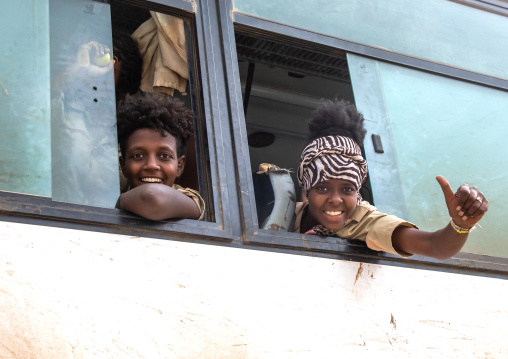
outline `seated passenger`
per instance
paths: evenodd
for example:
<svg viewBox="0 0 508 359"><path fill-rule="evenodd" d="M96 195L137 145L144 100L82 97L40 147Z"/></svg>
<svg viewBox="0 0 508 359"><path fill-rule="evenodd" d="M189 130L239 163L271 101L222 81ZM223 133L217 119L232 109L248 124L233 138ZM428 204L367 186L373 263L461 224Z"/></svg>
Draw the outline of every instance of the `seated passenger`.
<svg viewBox="0 0 508 359"><path fill-rule="evenodd" d="M151 94L147 94L135 98L129 95L120 103L117 109L118 135L121 154L120 162L123 173L128 180L129 190L121 195L117 203L117 208L125 209L148 219L157 220L176 218L202 219L205 206L203 200L195 190L184 188L174 184L175 179L183 173L185 162L184 150L187 140L192 133L193 125L193 119L192 112L183 106L180 101L171 97L162 97Z"/></svg>
<svg viewBox="0 0 508 359"><path fill-rule="evenodd" d="M388 252L406 257L415 254L442 259L449 258L459 252L476 223L482 218L489 206L488 201L478 189L463 183L454 194L447 180L440 175L436 178L442 189L451 220L447 226L435 232L423 232L414 225L394 216L378 212L376 208L362 199L359 191L367 176L367 164L360 151L366 131L363 127L364 118L354 106L344 101L328 101L316 109L309 123L309 143L302 152L300 165L298 169L298 180L308 201L296 205L294 232L331 236L365 241L368 247L374 250Z"/></svg>

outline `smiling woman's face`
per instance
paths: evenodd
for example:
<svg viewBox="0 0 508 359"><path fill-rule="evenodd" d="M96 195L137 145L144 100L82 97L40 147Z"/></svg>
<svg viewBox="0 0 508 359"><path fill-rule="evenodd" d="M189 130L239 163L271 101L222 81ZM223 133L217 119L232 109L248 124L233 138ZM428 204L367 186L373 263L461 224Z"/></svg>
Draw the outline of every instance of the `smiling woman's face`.
<svg viewBox="0 0 508 359"><path fill-rule="evenodd" d="M355 210L357 205L357 191L354 185L349 181L338 179L322 181L311 188L308 194L309 207L309 213L316 222L331 230L337 230L343 227Z"/></svg>
<svg viewBox="0 0 508 359"><path fill-rule="evenodd" d="M159 132L152 129L144 128L135 131L128 139L126 145L125 158L121 159L122 170L129 183L131 189L143 184L152 183L161 183L170 186L174 184L175 179L182 174L185 162L185 156L177 157L177 144L174 136L166 132L166 136L162 136Z"/></svg>

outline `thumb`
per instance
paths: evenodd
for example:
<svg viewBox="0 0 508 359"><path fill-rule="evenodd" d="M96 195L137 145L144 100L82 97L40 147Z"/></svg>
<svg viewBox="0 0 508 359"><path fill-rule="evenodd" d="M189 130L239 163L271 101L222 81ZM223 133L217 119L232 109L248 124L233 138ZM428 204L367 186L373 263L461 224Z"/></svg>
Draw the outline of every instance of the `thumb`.
<svg viewBox="0 0 508 359"><path fill-rule="evenodd" d="M442 176L437 176L436 179L440 185L444 195L446 203L450 203L450 201L454 199L454 194L448 181Z"/></svg>

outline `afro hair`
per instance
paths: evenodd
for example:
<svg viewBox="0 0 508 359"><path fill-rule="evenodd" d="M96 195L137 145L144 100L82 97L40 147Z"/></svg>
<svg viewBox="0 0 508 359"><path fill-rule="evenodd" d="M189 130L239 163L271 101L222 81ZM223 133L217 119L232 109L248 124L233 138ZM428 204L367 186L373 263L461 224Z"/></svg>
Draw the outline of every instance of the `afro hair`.
<svg viewBox="0 0 508 359"><path fill-rule="evenodd" d="M344 136L353 139L359 146L363 146L363 143L366 133L363 125L364 119L363 115L357 110L355 106L347 101L335 99L336 100L327 100L318 106L313 112L308 122L309 131L308 140L310 142L318 138L328 136Z"/></svg>
<svg viewBox="0 0 508 359"><path fill-rule="evenodd" d="M163 137L167 136L167 132L176 138L177 146L177 156L183 155L188 138L193 134L193 115L191 111L185 107L183 103L179 100L169 96L161 96L147 93L143 96L132 96L128 95L121 101L117 104L117 122L118 138L121 154L125 157L126 146L128 138L138 129L148 128L160 132Z"/></svg>

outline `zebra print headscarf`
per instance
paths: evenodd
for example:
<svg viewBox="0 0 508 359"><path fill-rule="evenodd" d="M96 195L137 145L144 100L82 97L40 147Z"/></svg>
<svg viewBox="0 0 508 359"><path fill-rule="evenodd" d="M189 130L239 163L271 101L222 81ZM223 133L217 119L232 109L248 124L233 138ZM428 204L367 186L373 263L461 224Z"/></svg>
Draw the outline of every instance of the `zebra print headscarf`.
<svg viewBox="0 0 508 359"><path fill-rule="evenodd" d="M306 146L301 155L301 161L297 172L299 184L302 188L305 195L307 196L310 189L318 183L325 180L338 179L346 180L354 184L358 191L367 178L367 164L361 153L360 147L351 138L340 136L326 136L314 140ZM361 196L358 200L361 201Z"/></svg>

